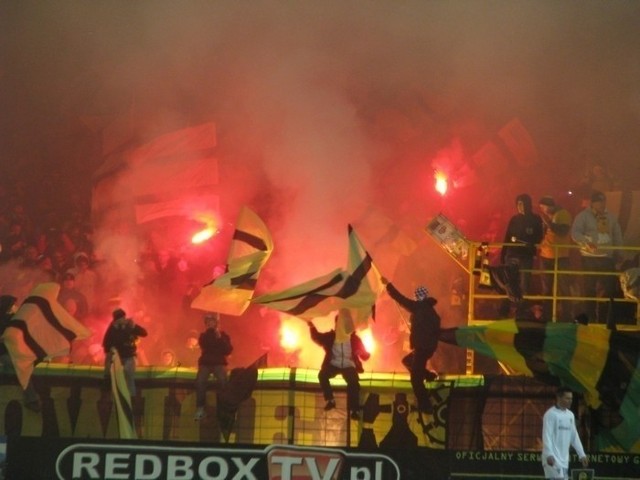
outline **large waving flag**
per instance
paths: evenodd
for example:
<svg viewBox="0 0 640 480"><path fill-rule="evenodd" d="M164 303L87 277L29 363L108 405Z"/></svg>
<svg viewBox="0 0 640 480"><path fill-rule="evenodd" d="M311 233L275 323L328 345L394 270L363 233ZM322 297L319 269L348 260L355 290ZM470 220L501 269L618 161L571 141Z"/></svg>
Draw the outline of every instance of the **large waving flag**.
<svg viewBox="0 0 640 480"><path fill-rule="evenodd" d="M61 286L56 283L44 283L36 286L11 319L3 335L4 342L10 355L15 368L18 379L23 389L27 387L35 365L42 360L68 354L70 350L70 342L76 339L83 339L90 336L91 331L69 314L56 300Z"/></svg>
<svg viewBox="0 0 640 480"><path fill-rule="evenodd" d="M258 277L261 269L270 256L273 250L273 242L269 231L263 221L249 208L243 207L240 213L232 240L225 273L203 287L200 293L192 302L191 307L202 310L232 315L241 315L247 308L253 296Z"/></svg>
<svg viewBox="0 0 640 480"><path fill-rule="evenodd" d="M285 313L305 319L311 319L319 316L323 316L338 308L338 300L344 285L347 274L341 269L337 269L332 272L279 292L262 295L254 299L253 303L260 304Z"/></svg>
<svg viewBox="0 0 640 480"><path fill-rule="evenodd" d="M370 255L360 241L353 227L349 224L348 229L349 237L348 276L345 282L347 292L353 292L341 302L341 307L350 309L355 329L364 328L370 318L375 318L375 303L384 288L381 280L381 276Z"/></svg>
<svg viewBox="0 0 640 480"><path fill-rule="evenodd" d="M640 427L640 331L614 331L606 329L603 325L585 325L562 323L543 323L519 320L503 320L480 326L469 326L443 330L440 340L468 348L504 363L519 373L537 378L545 383L558 385L563 384L583 394L588 405L595 410L598 418L606 418L606 427L598 432L597 440L601 449L620 447L629 452L637 441Z"/></svg>
<svg viewBox="0 0 640 480"><path fill-rule="evenodd" d="M135 428L132 404L130 392L128 388L123 366L117 350L112 349L112 360L110 373L112 392L116 409L118 422L119 434L121 439L136 439L137 436Z"/></svg>
<svg viewBox="0 0 640 480"><path fill-rule="evenodd" d="M276 293L266 294L256 298L253 302L300 318L309 319L330 314L331 312L342 308L350 310L354 328L360 327L372 317L376 299L382 290L381 277L370 256L361 243L351 225L349 225L349 252L347 269L337 269L325 275Z"/></svg>

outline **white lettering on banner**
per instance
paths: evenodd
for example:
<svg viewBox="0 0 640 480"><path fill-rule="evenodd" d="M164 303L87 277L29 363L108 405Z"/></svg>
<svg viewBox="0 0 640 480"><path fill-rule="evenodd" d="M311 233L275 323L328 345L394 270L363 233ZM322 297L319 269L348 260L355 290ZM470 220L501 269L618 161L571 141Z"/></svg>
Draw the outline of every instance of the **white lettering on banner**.
<svg viewBox="0 0 640 480"><path fill-rule="evenodd" d="M167 477L176 480L193 480L193 472L192 468L193 462L192 458L185 456L181 456L169 455L167 465Z"/></svg>
<svg viewBox="0 0 640 480"><path fill-rule="evenodd" d="M375 465L375 474L372 478L370 469L366 467L352 467L350 473L350 480L383 480L382 474L382 470L383 466L381 462L377 461Z"/></svg>
<svg viewBox="0 0 640 480"><path fill-rule="evenodd" d="M100 459L99 455L95 453L75 453L74 456L72 474L72 478L84 478L87 476L92 479L99 479L100 477L96 468L98 466Z"/></svg>
<svg viewBox="0 0 640 480"><path fill-rule="evenodd" d="M143 454L138 454L135 459L135 468L134 473L136 480L155 480L159 479L162 471L162 464L161 460L157 455ZM147 466L150 466L150 471L147 473Z"/></svg>
<svg viewBox="0 0 640 480"><path fill-rule="evenodd" d="M234 476L232 480L240 480L244 478L248 480L258 480L256 476L252 472L254 466L258 463L259 459L255 458L250 459L248 463L246 464L243 463L241 458L232 457L232 461L238 468L238 473Z"/></svg>
<svg viewBox="0 0 640 480"><path fill-rule="evenodd" d="M312 480L331 480L332 477L340 461L339 459L334 458L329 460L327 468L322 476L319 471L315 458L311 457L312 458L305 458L305 462L307 465L308 470L312 477Z"/></svg>
<svg viewBox="0 0 640 480"><path fill-rule="evenodd" d="M199 478L203 480L226 480L228 473L228 466L227 462L223 459L219 457L207 457L199 464L198 470ZM211 476L209 472L209 466L214 463L218 466L219 474L215 476Z"/></svg>
<svg viewBox="0 0 640 480"><path fill-rule="evenodd" d="M128 461L130 457L130 454L110 453L106 455L105 462L105 474L106 478L116 480L126 480L130 477L126 470L128 466ZM118 473L118 471L123 469L125 470Z"/></svg>
<svg viewBox="0 0 640 480"><path fill-rule="evenodd" d="M302 464L303 458L299 457L291 457L277 456L275 455L271 457L271 461L273 464L280 465L281 469L281 480L291 480L292 467L295 465L299 465Z"/></svg>
<svg viewBox="0 0 640 480"><path fill-rule="evenodd" d="M351 462L345 466L350 480L399 480L399 469L396 463L386 455L358 453L350 454L338 449L273 446L264 450L242 449L223 449L135 444L77 443L66 447L58 456L56 463L56 472L58 480L164 480L168 478L175 480L261 480L268 469L277 468L280 480L293 480L299 478L307 480L334 480L342 470L345 458Z"/></svg>

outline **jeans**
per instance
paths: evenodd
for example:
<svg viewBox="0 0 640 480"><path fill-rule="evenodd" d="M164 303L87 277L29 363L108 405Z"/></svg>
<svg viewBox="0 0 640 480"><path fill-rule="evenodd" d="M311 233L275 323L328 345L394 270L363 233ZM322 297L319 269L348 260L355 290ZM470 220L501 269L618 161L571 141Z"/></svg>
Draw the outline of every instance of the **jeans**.
<svg viewBox="0 0 640 480"><path fill-rule="evenodd" d="M555 267L555 263L556 259L552 258L545 258L541 257L540 260L542 269L550 272L541 274L541 294L544 296L553 296L554 292L554 276L553 271ZM558 273L557 280L558 281L556 293L560 296L570 296L570 276ZM558 320L565 321L572 321L570 302L566 300L562 300L557 302L561 316ZM570 262L568 257L561 257L557 259L557 267L558 271L564 271L569 270ZM551 318L552 310L552 300L544 300L546 318Z"/></svg>
<svg viewBox="0 0 640 480"><path fill-rule="evenodd" d="M430 407L429 395L424 383L426 371L425 367L427 362L431 357L433 355L434 351L430 349L416 348L413 353L412 363L410 369L410 377L412 388L420 409L424 409Z"/></svg>
<svg viewBox="0 0 640 480"><path fill-rule="evenodd" d="M617 280L617 275L584 275L584 297L599 297L610 298L614 296L615 292L615 283ZM603 272L613 272L615 269L615 263L612 257L594 257L582 256L582 269L586 271ZM606 323L609 306L608 302L585 301L584 306L584 310L588 317L590 322ZM597 290L600 285L600 291Z"/></svg>
<svg viewBox="0 0 640 480"><path fill-rule="evenodd" d="M323 394L325 401L333 399L333 391L329 380L340 374L341 374L347 384L347 407L351 412L359 410L359 396L360 392L359 377L355 367L339 368L332 365L322 367L318 374L318 378Z"/></svg>
<svg viewBox="0 0 640 480"><path fill-rule="evenodd" d="M505 264L510 265L515 265L519 267L519 282L521 293L523 296L529 293L529 290L531 278L531 271L524 272L521 270L531 270L533 267L533 257L521 257L509 256L505 258ZM511 304L510 298L508 298L502 301L498 313L499 316L505 318L509 315Z"/></svg>
<svg viewBox="0 0 640 480"><path fill-rule="evenodd" d="M206 404L206 393L208 382L210 375L213 375L216 379L220 389L226 385L227 381L227 376L226 367L222 365L206 366L208 365L200 365L199 364L195 382L196 388L196 407L204 407Z"/></svg>

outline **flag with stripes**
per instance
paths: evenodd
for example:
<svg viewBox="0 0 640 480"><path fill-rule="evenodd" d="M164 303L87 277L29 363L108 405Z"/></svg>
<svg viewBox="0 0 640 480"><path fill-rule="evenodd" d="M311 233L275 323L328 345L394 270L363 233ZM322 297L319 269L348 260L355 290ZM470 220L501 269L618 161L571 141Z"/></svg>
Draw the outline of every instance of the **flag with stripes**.
<svg viewBox="0 0 640 480"><path fill-rule="evenodd" d="M92 332L67 312L57 301L60 285L56 283L44 283L36 286L31 292L11 319L3 335L3 340L12 360L19 381L22 387L26 388L36 364L43 360L69 354L72 340L88 338Z"/></svg>
<svg viewBox="0 0 640 480"><path fill-rule="evenodd" d="M269 231L260 217L247 207L243 207L239 215L229 252L225 273L203 287L199 294L192 302L191 307L202 310L232 315L241 315L247 308L253 296L260 271L270 256L273 250L273 242Z"/></svg>
<svg viewBox="0 0 640 480"><path fill-rule="evenodd" d="M112 393L116 409L120 439L136 439L137 435L135 429L133 411L131 397L124 372L122 363L116 349L112 349L112 360L110 372Z"/></svg>
<svg viewBox="0 0 640 480"><path fill-rule="evenodd" d="M595 411L596 419L602 419L605 424L598 432L597 440L599 449L620 447L627 451L640 446L638 435L640 428L640 331L634 330L611 331L603 325L586 325L563 323L543 323L521 320L503 320L480 326L467 326L444 330L440 340L470 349L506 364L519 373L536 378L548 384L565 385L584 395L585 401Z"/></svg>
<svg viewBox="0 0 640 480"><path fill-rule="evenodd" d="M349 224L348 229L349 239L348 276L345 282L347 284L346 293L350 293L341 303L340 307L350 309L351 319L355 330L366 327L370 318L375 318L375 302L383 290L380 274L370 255L361 242L353 227Z"/></svg>
<svg viewBox="0 0 640 480"><path fill-rule="evenodd" d="M185 217L195 219L215 216L219 210L218 175L218 161L215 155L216 139L216 129L214 123L206 123L163 134L140 146L132 146L130 141L113 150L105 150L105 161L94 174L94 185L92 195L92 217L107 220L123 209L131 210L139 224L171 216Z"/></svg>
<svg viewBox="0 0 640 480"><path fill-rule="evenodd" d="M219 210L219 201L216 189L218 184L218 163L213 151L216 143L216 126L210 122L164 134L133 150L128 156L128 169L126 179L134 196L135 215L138 224L169 216L192 216L195 211L208 216Z"/></svg>
<svg viewBox="0 0 640 480"><path fill-rule="evenodd" d="M347 269L337 269L325 275L279 292L266 294L254 299L253 303L260 304L291 315L306 319L327 315L334 311L342 308L350 310L353 323L355 328L362 327L373 315L376 299L382 288L381 277L370 256L361 243L351 225L349 225L349 252Z"/></svg>
<svg viewBox="0 0 640 480"><path fill-rule="evenodd" d="M279 292L265 294L255 298L252 302L301 318L308 319L326 315L338 308L338 300L345 283L346 273L343 269L337 269L332 272Z"/></svg>

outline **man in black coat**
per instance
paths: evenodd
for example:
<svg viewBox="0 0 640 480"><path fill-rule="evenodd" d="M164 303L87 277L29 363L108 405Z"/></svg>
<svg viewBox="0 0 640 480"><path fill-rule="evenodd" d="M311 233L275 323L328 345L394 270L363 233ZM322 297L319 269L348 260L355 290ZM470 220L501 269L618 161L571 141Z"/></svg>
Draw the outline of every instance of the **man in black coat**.
<svg viewBox="0 0 640 480"><path fill-rule="evenodd" d="M426 363L433 355L437 347L439 336L441 319L434 307L438 301L434 298L429 296L427 289L423 286L418 286L415 291L415 300L406 297L397 290L386 278L381 278L389 294L397 303L410 312L410 345L412 349L411 362L409 366L412 387L418 403L418 409L429 414L433 409L429 401L428 394L424 383L425 379L432 380L436 378L436 374L426 369Z"/></svg>
<svg viewBox="0 0 640 480"><path fill-rule="evenodd" d="M226 385L228 379L226 367L228 363L227 357L230 355L233 349L229 335L219 329L219 314L215 313L205 314L204 321L206 329L200 334L198 342L201 350L201 354L198 361L198 369L196 377L196 402L197 410L194 418L197 421L203 418L205 414L204 410L206 405L206 391L209 378L212 375L217 379L219 391Z"/></svg>
<svg viewBox="0 0 640 480"><path fill-rule="evenodd" d="M347 406L352 419L358 420L360 407L359 402L360 387L358 374L364 371L361 360L368 360L370 356L359 336L354 331L347 333L353 328L348 328L343 334L337 335L337 330L344 327L338 324L342 315L343 319L350 318L349 309L341 309L335 319L336 329L322 333L317 330L311 321L307 322L309 327L312 340L324 349L325 355L321 368L318 374L318 379L326 402L325 411L333 409L336 405L332 388L330 384L330 379L341 374L347 384Z"/></svg>
<svg viewBox="0 0 640 480"><path fill-rule="evenodd" d="M537 252L537 245L543 240L543 219L532 211L532 201L530 195L524 193L516 196L516 205L517 213L511 217L507 226L501 252L501 264L506 265L517 266L519 271L521 295L526 295L529 291L531 272ZM511 302L506 298L501 304L498 314L502 317L507 317L509 313Z"/></svg>
<svg viewBox="0 0 640 480"><path fill-rule="evenodd" d="M147 333L146 329L134 323L132 319L126 317L126 312L119 308L112 312L112 321L104 335L103 340L103 347L105 354L105 376L107 379L110 375L111 365L113 361L113 350L116 350L121 360L129 392L132 397L136 395L135 379L135 375L137 348L137 342L139 337L146 337Z"/></svg>

